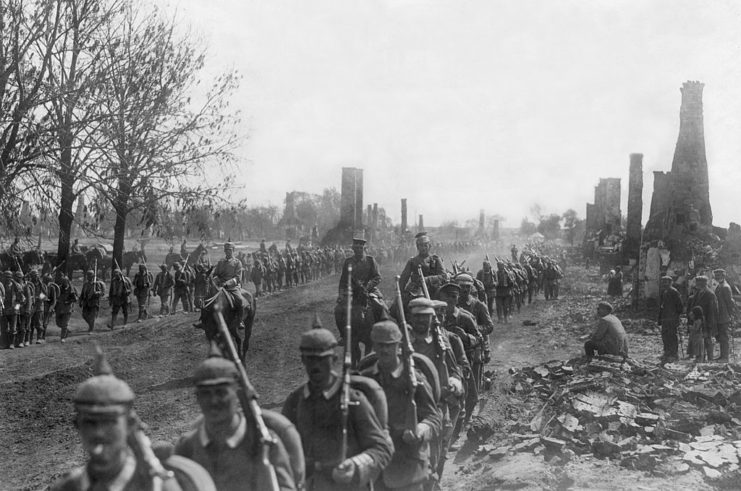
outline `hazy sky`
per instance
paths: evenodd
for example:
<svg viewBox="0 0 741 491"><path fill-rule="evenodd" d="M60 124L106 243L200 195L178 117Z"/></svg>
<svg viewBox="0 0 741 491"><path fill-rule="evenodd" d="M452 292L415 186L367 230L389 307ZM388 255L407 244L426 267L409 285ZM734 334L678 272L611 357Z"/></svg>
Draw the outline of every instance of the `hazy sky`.
<svg viewBox="0 0 741 491"><path fill-rule="evenodd" d="M736 202L741 179L741 1L687 1L425 0L312 1L250 0L160 0L177 9L180 20L198 32L209 47L209 73L235 67L245 76L233 103L244 112L240 173L249 202L282 205L286 190L320 192L327 187L340 188L341 166L363 167L366 203L378 202L398 224L400 198L408 197L410 218L423 212L426 224L437 225L443 220L477 218L479 208L505 216L505 227L517 226L536 201L548 213L574 208L582 218L600 177L622 177L623 214L626 210L629 152L644 153L644 217L648 217L654 170L669 170L678 132L681 84L690 79L704 82L705 131L714 222L721 227L741 218Z"/></svg>

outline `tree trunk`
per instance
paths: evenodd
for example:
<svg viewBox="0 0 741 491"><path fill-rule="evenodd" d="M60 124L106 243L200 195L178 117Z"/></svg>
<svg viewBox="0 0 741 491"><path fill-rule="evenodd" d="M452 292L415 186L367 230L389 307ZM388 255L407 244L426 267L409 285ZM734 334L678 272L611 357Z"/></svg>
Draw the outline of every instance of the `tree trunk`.
<svg viewBox="0 0 741 491"><path fill-rule="evenodd" d="M65 260L65 269L70 277L72 273L70 260L68 260L71 240L71 232L74 219L73 210L75 198L73 186L74 184L74 177L71 171L71 138L63 137L59 139L61 144L60 163L60 168L61 194L59 218L59 235L57 253L57 266Z"/></svg>
<svg viewBox="0 0 741 491"><path fill-rule="evenodd" d="M126 230L127 207L130 195L130 187L128 183L120 182L116 195L116 199L114 205L114 210L116 214L116 218L114 226L113 261L114 270L117 264L119 268L123 268L123 262L124 242Z"/></svg>

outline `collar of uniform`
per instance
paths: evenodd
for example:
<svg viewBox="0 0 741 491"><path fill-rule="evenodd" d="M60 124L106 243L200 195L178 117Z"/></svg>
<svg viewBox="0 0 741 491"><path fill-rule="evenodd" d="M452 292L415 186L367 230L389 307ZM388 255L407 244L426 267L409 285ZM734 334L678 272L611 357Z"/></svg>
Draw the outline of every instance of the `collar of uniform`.
<svg viewBox="0 0 741 491"><path fill-rule="evenodd" d="M246 420L240 413L239 415L240 421L236 430L225 442L228 447L234 449L243 441L246 433ZM206 430L205 424L205 420L201 422L198 434L199 440L202 446L206 447L212 442Z"/></svg>
<svg viewBox="0 0 741 491"><path fill-rule="evenodd" d="M390 373L391 377L395 379L399 378L402 374L404 369L404 364L400 362L395 370ZM370 375L376 375L380 374L380 370L376 361L366 373Z"/></svg>
<svg viewBox="0 0 741 491"><path fill-rule="evenodd" d="M340 377L333 372L332 374L334 377L334 381L331 386L322 392L323 397L328 400L336 394L340 388L342 381ZM303 391L303 395L304 399L308 399L311 394L308 383L305 383Z"/></svg>
<svg viewBox="0 0 741 491"><path fill-rule="evenodd" d="M434 341L431 330L430 330L426 336L421 336L411 331L412 336L413 336L415 341L419 340L427 344L431 344Z"/></svg>
<svg viewBox="0 0 741 491"><path fill-rule="evenodd" d="M136 467L136 459L132 453L128 452L124 466L116 477L106 485L105 489L109 491L123 491L128 483L134 475ZM84 491L92 489L93 483L86 469L82 467L83 471L80 476L80 488Z"/></svg>

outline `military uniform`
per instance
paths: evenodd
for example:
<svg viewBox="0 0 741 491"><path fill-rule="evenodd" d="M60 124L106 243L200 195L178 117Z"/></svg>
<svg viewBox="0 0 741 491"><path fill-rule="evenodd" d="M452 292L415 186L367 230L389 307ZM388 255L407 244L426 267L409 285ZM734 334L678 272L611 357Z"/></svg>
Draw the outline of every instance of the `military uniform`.
<svg viewBox="0 0 741 491"><path fill-rule="evenodd" d="M189 312L188 299L188 276L179 263L175 263L175 271L173 276L174 284L174 294L172 304L171 313L176 314L178 302L180 301L185 312Z"/></svg>
<svg viewBox="0 0 741 491"><path fill-rule="evenodd" d="M148 440L140 431L138 419L133 410L134 393L127 384L113 375L107 362L99 357L94 368L96 375L78 386L74 398L76 413L76 426L89 456L88 464L72 470L52 485L51 491L95 491L99 490L120 491L182 491L179 479L188 484L188 488L200 491L216 491L214 484L204 469L194 462L178 457L161 461L152 455ZM138 445L137 450L131 445Z"/></svg>
<svg viewBox="0 0 741 491"><path fill-rule="evenodd" d="M82 310L82 316L88 326L88 334L94 331L97 316L99 312L100 304L100 300L104 294L105 290L105 285L100 281L95 281L95 273L91 270L86 273L86 280L82 287L79 300L79 305Z"/></svg>
<svg viewBox="0 0 741 491"><path fill-rule="evenodd" d="M242 263L236 258L232 256L231 258L225 257L219 260L212 273L217 285L223 288L229 294L236 313L233 317L235 323L240 324L244 315L244 298L241 291ZM224 246L225 251L229 248L232 252L235 246L227 241ZM238 326L230 326L235 328Z"/></svg>
<svg viewBox="0 0 741 491"><path fill-rule="evenodd" d="M480 281L484 286L484 290L487 297L487 307L490 314L494 311L494 302L496 295L496 290L495 273L491 270L491 265L489 261L484 261L483 265L483 269L479 270L476 275L476 279Z"/></svg>
<svg viewBox="0 0 741 491"><path fill-rule="evenodd" d="M195 429L180 438L174 449L174 453L197 462L207 470L219 491L259 491L271 488L272 479L281 490L296 490L294 478L289 456L280 438L273 431L269 432L275 443L269 445L268 459L273 469L266 469L262 462L262 454L255 424L249 424L243 413L238 411L233 414L230 422L232 430L227 436L216 437L209 432L208 414L199 421ZM237 397L237 370L233 363L219 357L210 357L196 368L194 379L197 391L211 388L228 387L235 391L225 397ZM203 403L199 398L199 404L212 404L211 399L215 396L208 394ZM218 404L227 400L222 398Z"/></svg>
<svg viewBox="0 0 741 491"><path fill-rule="evenodd" d="M404 299L405 305L411 298L423 296L422 281L418 272L420 266L424 277L424 281L431 296L433 296L437 289L448 280L448 276L446 272L439 256L425 252L420 252L417 256L410 258L407 262L400 276L399 282L404 291ZM418 249L423 245L429 247L430 241L425 232L420 232L416 237L416 241Z"/></svg>
<svg viewBox="0 0 741 491"><path fill-rule="evenodd" d="M60 288L53 280L51 275L48 274L44 276L43 280L46 285L47 293L47 297L44 302L44 309L42 323L42 330L43 328L42 338L45 342L46 333L50 320L56 308L59 298Z"/></svg>
<svg viewBox="0 0 741 491"><path fill-rule="evenodd" d="M139 322L148 318L147 306L148 300L151 294L150 274L149 273L144 265L139 265L139 271L135 276L133 282L133 291L137 299L138 311L138 316L137 321Z"/></svg>
<svg viewBox="0 0 741 491"><path fill-rule="evenodd" d="M60 289L59 298L55 310L55 323L61 330L60 337L60 341L64 343L69 333L68 327L73 309L73 305L77 302L77 292L65 274L60 273L58 284Z"/></svg>
<svg viewBox="0 0 741 491"><path fill-rule="evenodd" d="M174 280L171 274L167 269L167 265L160 265L161 272L157 274L154 282L153 289L160 298L160 315L164 315L169 314L169 306L172 289L174 285Z"/></svg>
<svg viewBox="0 0 741 491"><path fill-rule="evenodd" d="M340 450L342 438L341 411L342 379L335 374L331 374L329 385L322 389L313 388L310 383L302 385L290 394L284 404L282 412L296 427L301 437L306 464L307 482L306 487L307 491L343 491L368 489L368 484L375 480L381 470L387 466L394 450L393 443L380 423L372 407L362 392L351 389L349 410L346 461L340 462ZM336 341L331 333L325 329L315 329L302 335L301 348L303 356L323 357L334 356Z"/></svg>
<svg viewBox="0 0 741 491"><path fill-rule="evenodd" d="M130 296L132 289L131 281L121 273L120 269L116 269L109 289L109 298L112 316L110 325L108 325L109 329L113 329L120 310L123 316L124 326L128 323L128 317L130 301Z"/></svg>
<svg viewBox="0 0 741 491"><path fill-rule="evenodd" d="M434 445L442 431L442 415L433 398L432 391L423 373L419 369L415 371L416 384L413 395L410 393L409 382L405 376L404 363L397 359L398 365L394 370L384 370L377 362L363 371L362 375L372 378L383 388L387 401L389 418L388 423L390 435L394 444L395 451L391 461L376 482L375 489L382 490L390 489L423 490L426 483L431 479L432 469L430 446ZM391 320L374 324L371 335L373 343L401 343L401 334L398 328ZM410 397L415 401L417 421L413 422L415 428L409 428L406 418Z"/></svg>
<svg viewBox="0 0 741 491"><path fill-rule="evenodd" d="M47 285L41 281L36 271L32 270L30 274L31 276L30 282L34 289L34 300L33 311L30 322L30 327L29 342L33 344L33 338L34 330L36 333L36 344L42 344L44 341L44 332L43 323L44 307L47 296Z"/></svg>
<svg viewBox="0 0 741 491"><path fill-rule="evenodd" d="M20 339L20 344L17 344L16 347L30 346L31 326L31 319L34 311L35 299L35 290L34 286L30 281L26 281L22 272L18 271L15 274L16 281L21 283L25 301L21 303L18 324L18 336Z"/></svg>
<svg viewBox="0 0 741 491"><path fill-rule="evenodd" d="M496 308L498 320L501 321L508 322L511 313L512 295L514 285L514 281L511 275L505 268L504 263L498 263L498 269L496 273Z"/></svg>

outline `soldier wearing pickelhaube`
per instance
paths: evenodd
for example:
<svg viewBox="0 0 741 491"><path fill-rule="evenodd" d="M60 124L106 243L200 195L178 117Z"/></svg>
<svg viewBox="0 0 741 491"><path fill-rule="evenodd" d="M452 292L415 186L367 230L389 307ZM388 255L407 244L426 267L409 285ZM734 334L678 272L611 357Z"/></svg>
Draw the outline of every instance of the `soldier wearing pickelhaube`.
<svg viewBox="0 0 741 491"><path fill-rule="evenodd" d="M389 419L388 423L390 435L394 443L395 451L391 461L375 484L374 489L385 490L398 489L422 491L427 483L432 479L431 458L431 445L435 445L442 432L442 415L434 400L431 388L422 372L417 370L415 374L417 383L414 390L414 394L410 394L408 382L404 375L404 365L399 355L402 336L398 326L391 320L374 323L371 332L373 350L377 355L377 362L360 373L377 381L384 391L387 399ZM415 400L417 421L413 430L407 427L406 414L410 396Z"/></svg>
<svg viewBox="0 0 741 491"><path fill-rule="evenodd" d="M95 272L92 270L88 270L82 288L79 298L79 305L82 310L82 316L88 326L88 333L92 333L95 327L95 323L100 307L100 301L105 293L105 286L103 282L95 279Z"/></svg>
<svg viewBox="0 0 741 491"><path fill-rule="evenodd" d="M216 489L207 472L194 462L178 457L171 458L162 463L153 454L147 437L141 432L139 419L133 408L134 394L128 384L114 376L110 367L100 353L94 376L78 386L73 399L75 407L74 424L78 431L88 460L86 464L71 471L52 486L52 491L90 491L99 490L146 491L159 489L163 491L195 490L211 491Z"/></svg>
<svg viewBox="0 0 741 491"><path fill-rule="evenodd" d="M420 266L429 293L434 296L435 290L448 281L448 276L443 266L442 261L439 256L430 253L431 242L425 231L421 232L416 235L416 245L418 254L408 260L400 276L400 285L404 290L404 301L406 305L411 298L423 296L422 282L418 272Z"/></svg>
<svg viewBox="0 0 741 491"><path fill-rule="evenodd" d="M195 429L182 437L175 446L174 453L193 460L201 465L209 472L219 491L259 491L271 489L271 478L261 461L262 453L256 450L259 437L254 423L246 417L240 409L238 373L234 363L225 359L214 349L211 356L199 365L194 372L195 395L203 416L198 422ZM282 441L275 432L270 431L273 441L269 450L269 458L280 490L297 490L289 456ZM286 425L291 424L279 415Z"/></svg>
<svg viewBox="0 0 741 491"><path fill-rule="evenodd" d="M333 369L338 357L333 349L338 345L334 336L328 329L316 328L302 334L300 342L302 361L310 380L292 392L284 403L283 414L295 425L301 436L306 464L306 489L310 491L344 491L368 489L369 483L373 482L390 461L394 448L369 401L362 392L351 388L348 423L347 452L345 460L339 461L342 436L341 413L342 379Z"/></svg>
<svg viewBox="0 0 741 491"><path fill-rule="evenodd" d="M225 242L224 247L225 257L219 260L212 273L212 275L217 285L221 287L230 294L234 307L238 314L232 317L240 323L244 315L244 299L241 293L242 265L241 261L234 256L234 245L230 242Z"/></svg>

